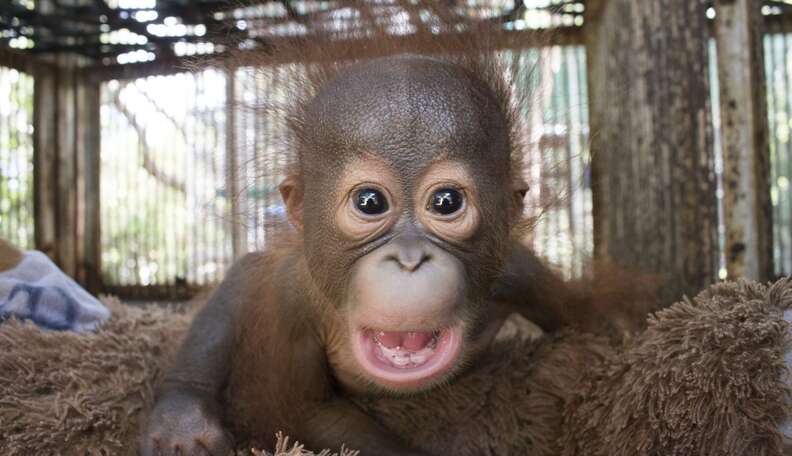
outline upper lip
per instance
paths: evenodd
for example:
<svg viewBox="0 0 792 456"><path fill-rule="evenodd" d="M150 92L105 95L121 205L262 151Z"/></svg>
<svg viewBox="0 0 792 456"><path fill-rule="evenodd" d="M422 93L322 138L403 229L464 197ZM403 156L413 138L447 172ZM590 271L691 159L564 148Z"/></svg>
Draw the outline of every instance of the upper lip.
<svg viewBox="0 0 792 456"><path fill-rule="evenodd" d="M358 325L358 329L361 331L370 331L401 332L407 333L408 332L421 332L425 333L430 332L435 332L440 333L456 326L451 324L446 324L435 326L411 325L401 325L397 324L395 325L385 325L381 326L371 325Z"/></svg>

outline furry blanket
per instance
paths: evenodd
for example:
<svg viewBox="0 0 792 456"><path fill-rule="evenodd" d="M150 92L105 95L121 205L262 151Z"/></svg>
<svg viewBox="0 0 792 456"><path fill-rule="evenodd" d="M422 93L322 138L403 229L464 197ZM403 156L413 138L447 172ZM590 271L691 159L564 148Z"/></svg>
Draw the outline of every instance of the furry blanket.
<svg viewBox="0 0 792 456"><path fill-rule="evenodd" d="M672 412L680 402L673 392L651 390L653 362L670 362L646 355L646 351L700 337L710 344L732 343L742 347L756 347L756 357L738 360L745 365L743 373L736 375L737 401L746 394L744 382L768 382L766 378L752 377L760 363L773 363L779 376L784 368L782 347L789 348L789 328L767 323L760 316L769 309L780 310L792 307L792 280L770 288L746 282L717 285L693 302L683 302L650 318L651 343L637 344L635 351L614 346L605 338L567 331L534 339L527 321L510 321L493 348L492 356L434 395L402 400L377 399L359 402L405 439L442 454L515 454L550 455L559 453L558 442L568 449L580 445L584 436L590 444L614 446L614 441L647 440L635 448L647 454L664 442L691 432L690 424ZM114 316L95 333L48 332L28 323L10 320L0 326L0 454L134 454L139 427L152 398L153 387L190 321L190 312L153 306L135 307L105 299ZM588 434L594 427L603 428L602 436L562 435L563 410L575 401L575 395L583 387L596 397L605 377L632 374L631 389L619 392L618 399L600 397L600 401L589 401L573 417ZM751 326L730 332L712 331L723 327L725 311L740 313L739 321ZM733 422L735 438L750 433L772 439L765 429L753 429L751 423ZM276 453L291 456L310 454L281 437ZM597 373L593 383L583 378L604 360L616 357L615 369ZM671 428L666 430L647 414L667 409ZM674 320L683 317L695 322L683 333L675 331ZM670 376L686 372L684 357L679 357ZM696 397L693 390L680 392L689 401L709 401L712 397ZM767 402L777 401L789 392L779 391L767 397ZM712 366L688 366L702 372L703 382ZM241 444L238 454L263 454ZM716 394L731 394L731 384L722 384ZM707 417L698 417L693 426L708 427ZM640 406L644 399L652 400L654 411ZM609 435L628 430L629 439ZM614 420L610 413L621 414L627 421ZM639 367L631 370L624 366L630 361ZM781 400L777 407L789 407ZM587 410L599 403L599 410Z"/></svg>

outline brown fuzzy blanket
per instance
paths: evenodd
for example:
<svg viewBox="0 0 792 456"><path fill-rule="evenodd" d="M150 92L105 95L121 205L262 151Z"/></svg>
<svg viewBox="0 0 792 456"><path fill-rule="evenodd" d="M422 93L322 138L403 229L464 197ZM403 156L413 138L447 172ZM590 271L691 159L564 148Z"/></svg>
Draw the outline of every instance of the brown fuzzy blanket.
<svg viewBox="0 0 792 456"><path fill-rule="evenodd" d="M782 380L784 350L789 348L789 332L778 310L792 307L792 280L769 287L744 282L717 285L691 302L680 303L652 317L647 334L654 338L633 348L615 347L604 338L567 331L536 339L529 322L512 320L493 347L492 355L453 383L429 396L417 396L408 400L373 399L359 403L405 439L435 453L460 455L499 454L552 455L576 446L583 435L587 441L612 448L616 441L630 441L616 434L621 431L647 440L640 447L649 453L674 440L673 432L691 432L684 420L669 419L676 428L665 430L648 413L657 412L639 406L643 397L652 399L655 407L672 407L679 402L671 391L650 392L655 376L649 371L671 361L647 355L647 350L666 350L669 344L679 344L679 350L690 350L692 339L703 337L705 351L725 342L756 351L756 357L738 359L746 368L735 376L735 385L743 387L733 399L745 402L745 381L772 382L775 389L765 389L767 407L751 413L783 414L785 392ZM47 332L17 320L0 323L0 455L55 454L134 454L140 425L152 398L153 387L190 321L189 312L170 310L157 306L133 307L108 299L114 317L96 333ZM619 392L613 406L600 400L577 403L581 387L587 389L595 398L604 378L631 375L628 388ZM292 456L310 454L281 437L276 454ZM736 431L765 432L761 436L773 444L778 437L735 420ZM668 375L690 375L682 355ZM579 422L580 435L564 435L563 427ZM690 365L697 370L725 369L729 365ZM594 427L603 428L603 420L610 422L597 436L588 435ZM238 454L263 454L242 445ZM571 404L585 413L563 413ZM697 400L695 390L681 391L691 400ZM778 375L776 383L760 375ZM651 438L651 430L669 434ZM641 369L630 369L626 362L636 363ZM730 384L717 385L730 394ZM769 363L773 369L763 369L758 363ZM609 362L615 367L597 370ZM697 417L700 426L708 417ZM765 319L769 311L779 314Z"/></svg>

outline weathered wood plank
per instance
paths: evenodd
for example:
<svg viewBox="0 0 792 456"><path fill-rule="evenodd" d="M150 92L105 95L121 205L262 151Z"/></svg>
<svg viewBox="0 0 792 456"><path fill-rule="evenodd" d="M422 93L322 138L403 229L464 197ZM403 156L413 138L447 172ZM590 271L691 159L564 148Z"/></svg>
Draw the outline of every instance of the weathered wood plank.
<svg viewBox="0 0 792 456"><path fill-rule="evenodd" d="M57 138L57 108L58 98L57 94L58 80L55 72L42 72L35 75L34 100L34 195L35 217L35 247L54 259L58 258L57 244L56 219L58 201L56 183L58 155Z"/></svg>
<svg viewBox="0 0 792 456"><path fill-rule="evenodd" d="M46 253L68 274L93 290L99 287L100 250L99 199L99 156L100 150L99 85L79 78L72 61L62 61L57 71L37 71L35 76L34 115L34 184L36 248Z"/></svg>
<svg viewBox="0 0 792 456"><path fill-rule="evenodd" d="M77 279L91 291L99 291L101 284L100 270L101 264L100 190L100 170L101 166L100 153L100 85L80 78L77 87L77 96L76 155L79 163L77 189L78 222L77 235Z"/></svg>
<svg viewBox="0 0 792 456"><path fill-rule="evenodd" d="M667 301L694 294L716 279L718 266L716 185L710 116L708 71L708 31L705 0L595 0L587 3L586 33L592 141L595 255L623 266L668 277L663 298Z"/></svg>
<svg viewBox="0 0 792 456"><path fill-rule="evenodd" d="M76 109L76 75L67 62L59 68L56 117L57 147L57 158L55 186L57 190L57 202L55 220L55 225L58 247L58 253L56 261L63 271L70 276L76 278L78 217L77 208L77 191L76 184L78 179L77 170L79 165L76 150L76 137L75 132L77 124Z"/></svg>
<svg viewBox="0 0 792 456"><path fill-rule="evenodd" d="M768 128L763 50L763 20L760 4L752 0L716 0L716 33L721 123L721 134L723 149L723 201L725 232L725 248L727 272L730 278L746 277L756 280L769 280L773 273L772 232L772 206L770 195Z"/></svg>
<svg viewBox="0 0 792 456"><path fill-rule="evenodd" d="M0 47L0 66L15 69L19 71L33 75L34 74L53 71L56 68L51 64L40 59L31 54L1 46Z"/></svg>

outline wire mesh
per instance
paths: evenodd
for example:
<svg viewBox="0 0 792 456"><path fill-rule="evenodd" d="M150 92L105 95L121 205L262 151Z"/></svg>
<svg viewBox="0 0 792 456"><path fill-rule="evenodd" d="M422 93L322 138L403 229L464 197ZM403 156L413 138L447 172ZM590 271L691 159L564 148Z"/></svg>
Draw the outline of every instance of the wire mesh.
<svg viewBox="0 0 792 456"><path fill-rule="evenodd" d="M539 216L528 240L535 251L569 277L580 276L591 258L593 248L592 203L590 180L589 134L585 50L582 46L557 46L520 52L516 64L522 67L534 66L536 87L522 87L521 90L533 90L533 107L527 113L531 147L525 161L527 180L533 187L528 193L527 206L531 216Z"/></svg>
<svg viewBox="0 0 792 456"><path fill-rule="evenodd" d="M102 270L104 283L109 286L201 286L218 281L232 258L229 230L229 193L226 187L226 78L223 72L208 70L200 73L153 77L127 82L112 81L102 86L101 222L102 230Z"/></svg>
<svg viewBox="0 0 792 456"><path fill-rule="evenodd" d="M263 71L250 68L236 69L232 86L227 86L225 73L212 71L105 84L102 90L102 270L106 286L200 286L216 281L235 255L267 247L275 223L286 218L277 188L282 168L277 151L285 132L277 109L257 109L263 99L269 106L289 102L284 78L295 76L292 66ZM533 190L534 208L546 208L530 240L534 247L568 275L580 275L591 250L591 197L588 182L588 132L583 47L555 47L509 54L514 65L535 66L543 82L521 89L538 93L536 108L526 113L535 136L526 171L532 173L531 180L542 183Z"/></svg>
<svg viewBox="0 0 792 456"><path fill-rule="evenodd" d="M0 237L24 248L34 248L34 239L33 157L33 98L34 82L32 77L16 70L0 67L0 133Z"/></svg>
<svg viewBox="0 0 792 456"><path fill-rule="evenodd" d="M282 127L281 110L276 108L289 102L285 78L294 77L299 68L294 65L282 65L266 71L248 67L238 69L235 73L236 94L234 108L236 113L235 150L239 155L237 160L240 165L237 178L239 187L237 198L240 213L238 218L241 224L242 250L247 251L261 250L265 247L275 225L286 220L286 214L278 190L278 185L282 179L283 164L280 160L278 145L284 142L282 135L289 134ZM268 106L261 110L263 99Z"/></svg>
<svg viewBox="0 0 792 456"><path fill-rule="evenodd" d="M792 100L792 34L772 30L764 38L765 58L765 69L767 84L768 116L770 135L771 183L771 198L773 209L774 262L777 275L792 275Z"/></svg>

